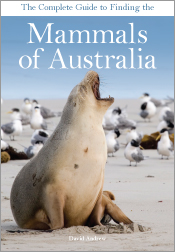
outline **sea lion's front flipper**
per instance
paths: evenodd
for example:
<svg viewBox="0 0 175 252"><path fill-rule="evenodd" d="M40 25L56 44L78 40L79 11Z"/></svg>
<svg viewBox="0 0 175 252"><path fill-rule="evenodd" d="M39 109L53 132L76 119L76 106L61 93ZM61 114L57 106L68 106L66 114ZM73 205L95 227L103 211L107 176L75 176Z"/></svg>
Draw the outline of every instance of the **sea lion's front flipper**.
<svg viewBox="0 0 175 252"><path fill-rule="evenodd" d="M102 199L102 205L105 206L105 214L106 214L110 215L113 220L117 223L119 223L123 222L125 224L131 224L132 222L122 211L119 207L112 202L111 197L106 196L103 192Z"/></svg>
<svg viewBox="0 0 175 252"><path fill-rule="evenodd" d="M59 229L64 227L64 206L65 202L64 198L64 194L58 193L57 187L52 185L48 185L46 190L45 199L45 207L48 218L50 222L50 229L55 230L55 229Z"/></svg>

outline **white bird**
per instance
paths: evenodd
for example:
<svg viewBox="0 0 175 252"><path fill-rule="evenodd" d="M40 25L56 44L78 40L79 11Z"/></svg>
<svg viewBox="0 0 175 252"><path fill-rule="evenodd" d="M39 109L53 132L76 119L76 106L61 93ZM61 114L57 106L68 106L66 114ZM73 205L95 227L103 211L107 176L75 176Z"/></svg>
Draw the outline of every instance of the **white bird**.
<svg viewBox="0 0 175 252"><path fill-rule="evenodd" d="M33 145L38 141L42 141L43 143L44 144L47 140L49 136L48 132L44 130L40 129L41 130L35 130L35 131L32 136L31 139L31 144Z"/></svg>
<svg viewBox="0 0 175 252"><path fill-rule="evenodd" d="M140 98L141 104L142 104L151 100L151 98L148 93L143 93L143 94Z"/></svg>
<svg viewBox="0 0 175 252"><path fill-rule="evenodd" d="M61 116L61 112L54 112L47 108L40 105L37 100L33 100L32 103L32 107L34 108L36 106L40 107L41 115L42 115L44 119L58 116Z"/></svg>
<svg viewBox="0 0 175 252"><path fill-rule="evenodd" d="M40 150L41 150L43 146L43 142L39 141L36 141L34 145L27 147L29 148L24 148L24 151L28 157L29 158L31 158L37 155Z"/></svg>
<svg viewBox="0 0 175 252"><path fill-rule="evenodd" d="M18 108L14 108L10 111L6 113L10 114L10 117L11 121L17 120L21 120L21 116L20 111Z"/></svg>
<svg viewBox="0 0 175 252"><path fill-rule="evenodd" d="M112 109L108 109L105 114L103 118L103 125L104 127L109 126L112 124L114 124L113 121L115 121L115 118L118 118L121 113L122 112L120 108L116 108Z"/></svg>
<svg viewBox="0 0 175 252"><path fill-rule="evenodd" d="M107 152L108 154L111 153L112 153L112 157L113 155L113 153L119 150L120 146L117 140L117 139L120 135L120 133L118 129L117 129L110 131L106 136Z"/></svg>
<svg viewBox="0 0 175 252"><path fill-rule="evenodd" d="M144 102L141 106L141 109L140 116L145 119L149 119L149 120L155 115L157 110L156 107L153 102L149 101L148 102Z"/></svg>
<svg viewBox="0 0 175 252"><path fill-rule="evenodd" d="M22 132L23 129L22 126L21 120L17 119L13 121L13 122L2 125L1 128L5 134L9 135L11 141L12 140L14 140L15 135L16 136L19 136ZM13 139L11 139L11 135L13 138Z"/></svg>
<svg viewBox="0 0 175 252"><path fill-rule="evenodd" d="M19 109L17 108L13 108L12 110L7 113L12 114L10 115L11 121L18 120L16 119L21 120L23 126L24 125L30 124L30 117L27 115L23 115L21 114Z"/></svg>
<svg viewBox="0 0 175 252"><path fill-rule="evenodd" d="M1 150L5 150L8 149L9 145L3 140L1 138Z"/></svg>
<svg viewBox="0 0 175 252"><path fill-rule="evenodd" d="M171 111L166 111L165 116L164 114L163 119L167 121L172 121L170 122L174 123L174 113Z"/></svg>
<svg viewBox="0 0 175 252"><path fill-rule="evenodd" d="M171 111L171 108L167 106L166 106L162 108L159 113L159 121L165 120L164 119L165 115L166 117L167 111Z"/></svg>
<svg viewBox="0 0 175 252"><path fill-rule="evenodd" d="M25 98L23 102L22 107L21 109L24 114L30 115L32 110L32 105L29 99L27 98Z"/></svg>
<svg viewBox="0 0 175 252"><path fill-rule="evenodd" d="M127 119L127 115L124 108L122 111L118 106L117 108L113 109L112 112L110 111L106 114L108 115L104 117L103 124L103 128L106 130L113 130L114 128L123 129L130 128L136 126L136 122L132 120Z"/></svg>
<svg viewBox="0 0 175 252"><path fill-rule="evenodd" d="M35 109L33 108L37 106L40 107L42 106L38 103L38 101L34 99L34 101L33 99L31 105L32 103L32 109Z"/></svg>
<svg viewBox="0 0 175 252"><path fill-rule="evenodd" d="M30 124L31 128L36 130L37 129L42 129L47 130L47 125L43 118L41 114L40 109L38 106L35 106L32 112L31 121L30 119Z"/></svg>
<svg viewBox="0 0 175 252"><path fill-rule="evenodd" d="M124 117L126 118L128 116L126 112L126 108L128 106L125 106L125 108L121 109L119 108L121 107L117 107L113 109L108 109L104 116L103 121L106 124L104 125L112 124L110 123L116 120L114 119L120 117Z"/></svg>
<svg viewBox="0 0 175 252"><path fill-rule="evenodd" d="M161 132L160 131L165 128L166 129L167 129L169 134L175 133L174 132L174 123L170 122L172 121L167 121L163 120L158 124L157 131Z"/></svg>
<svg viewBox="0 0 175 252"><path fill-rule="evenodd" d="M170 101L163 100L159 100L151 97L148 93L144 93L140 98L142 103L150 101L153 102L156 107L165 106L170 103L173 101L168 100Z"/></svg>
<svg viewBox="0 0 175 252"><path fill-rule="evenodd" d="M120 117L116 120L116 127L119 129L128 129L129 128L136 127L136 122L132 120L126 118Z"/></svg>
<svg viewBox="0 0 175 252"><path fill-rule="evenodd" d="M131 162L136 162L136 165L134 166L137 166L137 162L138 163L145 159L145 158L142 153L142 152L139 147L139 142L137 142L137 141L133 139L131 142L129 142L125 149L124 154L125 158L129 160L130 161L130 165L131 167Z"/></svg>
<svg viewBox="0 0 175 252"><path fill-rule="evenodd" d="M127 120L127 115L125 111L126 110L121 110L118 106L115 110L114 108L112 115L113 114L111 118L111 122L116 128L121 129L125 129L129 128L136 127L136 122L132 120L128 119Z"/></svg>
<svg viewBox="0 0 175 252"><path fill-rule="evenodd" d="M167 129L163 129L160 131L160 135L157 137L156 141L157 140L160 138L161 138L159 142L158 141L157 150L160 155L162 155L162 160L163 158L163 156L167 156L167 160L172 154L174 149L173 142L169 139L169 135Z"/></svg>
<svg viewBox="0 0 175 252"><path fill-rule="evenodd" d="M113 110L111 114L110 121L110 123L115 126L116 126L118 118L122 115L122 112L120 108L118 107L114 109Z"/></svg>
<svg viewBox="0 0 175 252"><path fill-rule="evenodd" d="M129 131L128 129L128 132L126 136L126 140L127 144L133 139L139 142L140 143L142 139L143 135L142 134L137 132L136 129L136 127L132 127Z"/></svg>
<svg viewBox="0 0 175 252"><path fill-rule="evenodd" d="M162 121L163 120L168 121L172 123L174 123L174 111L173 113L169 107L167 107L163 108L160 112L159 116L159 120Z"/></svg>

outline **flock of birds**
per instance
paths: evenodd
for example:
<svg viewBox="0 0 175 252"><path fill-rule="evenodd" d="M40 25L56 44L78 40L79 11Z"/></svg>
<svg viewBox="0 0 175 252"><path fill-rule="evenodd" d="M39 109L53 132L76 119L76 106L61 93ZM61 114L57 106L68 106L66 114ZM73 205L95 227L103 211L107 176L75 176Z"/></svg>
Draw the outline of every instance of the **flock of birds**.
<svg viewBox="0 0 175 252"><path fill-rule="evenodd" d="M32 145L28 147L22 146L24 147L24 151L28 157L29 158L31 158L37 154L43 146L49 136L48 132L46 131L48 127L46 122L45 119L58 116L61 116L61 112L54 112L49 109L44 107L39 104L37 100L30 101L28 98L25 98L22 104L21 109L21 113L19 108L11 108L13 109L7 113L11 114L11 122L1 125L1 150L5 151L6 150L7 150L9 146L3 139L4 134L8 135L10 139L14 141L16 136L22 135L21 134L23 130L23 125L30 125L31 129L35 130L34 131L33 135L31 137L31 143ZM1 102L2 104L2 99Z"/></svg>
<svg viewBox="0 0 175 252"><path fill-rule="evenodd" d="M137 131L136 127L137 123L134 121L127 118L126 108L122 109L117 107L107 111L103 119L103 127L106 134L106 138L108 157L110 153L113 156L114 153L119 150L120 146L118 139L120 135L120 130L128 129L126 136L126 140L124 154L125 158L129 160L131 165L132 162L138 163L149 157L144 156L141 149L144 149L140 145L143 137L143 133ZM157 109L159 107L161 107L159 114L159 121L157 128L159 134L156 141L158 141L157 146L157 150L161 157L167 157L167 159L173 154L174 148L174 143L170 140L169 135L174 133L174 114L168 105L174 101L170 96L168 100L158 100L151 98L148 93L144 93L142 97L140 97L141 102L140 111L140 117L148 121L156 115Z"/></svg>
<svg viewBox="0 0 175 252"><path fill-rule="evenodd" d="M61 116L61 112L54 112L40 105L37 100L30 101L27 97L23 102L21 108L21 113L19 108L14 108L9 112L11 115L11 122L1 125L1 151L7 150L10 145L3 140L4 134L8 135L12 141L14 138L22 133L24 125L28 125L35 131L31 137L31 144L28 148L24 146L24 151L29 158L35 157L47 140L49 136L48 132L46 131L48 128L45 119L58 116ZM108 156L112 155L120 149L120 145L118 140L123 130L127 129L126 140L124 154L125 158L129 160L131 166L132 162L138 163L147 158L143 155L140 144L143 137L143 133L137 131L137 123L134 121L129 119L126 111L127 107L123 108L116 107L107 111L103 119L102 125L105 132L106 138ZM159 134L156 140L160 140L157 145L157 150L159 154L168 159L174 150L174 146L169 137L170 134L174 133L174 114L168 105L175 101L170 96L168 100L157 100L150 97L148 93L144 93L141 98L140 117L146 121L150 121L150 119L156 115L157 108L161 107L159 115L159 123L157 127Z"/></svg>

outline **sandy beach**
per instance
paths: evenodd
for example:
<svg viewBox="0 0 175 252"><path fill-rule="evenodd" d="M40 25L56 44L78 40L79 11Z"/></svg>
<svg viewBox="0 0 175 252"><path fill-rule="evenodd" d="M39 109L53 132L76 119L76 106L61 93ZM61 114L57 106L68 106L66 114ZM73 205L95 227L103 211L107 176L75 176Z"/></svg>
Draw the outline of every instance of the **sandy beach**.
<svg viewBox="0 0 175 252"><path fill-rule="evenodd" d="M124 158L124 146L126 134L126 130L123 130L119 139L120 147L119 151L114 154L114 157L108 157L105 170L104 190L108 190L113 192L116 198L115 202L131 220L151 229L145 232L134 232L130 234L119 234L115 233L109 234L97 234L87 227L73 227L54 231L50 233L31 230L21 233L13 233L6 231L22 230L17 225L13 217L10 206L10 193L12 184L16 176L20 170L29 160L12 161L1 165L1 250L4 251L174 251L174 155L168 160L161 160L156 150L143 150L144 155L150 157L136 166L129 167L129 161ZM145 134L149 134L157 131L159 108L155 117L152 118L151 122L146 123L139 117L140 100L125 99L119 100L115 99L115 103L111 107L119 106L122 108L128 105L127 110L128 118L137 121L137 130ZM9 141L9 137L4 134L4 140L20 151L24 150L21 144L27 147L30 145L30 141L33 131L28 124L27 126L23 126L23 131L20 137L15 137L16 141ZM1 125L10 121L8 111L15 107L20 108L23 100L4 100L1 109ZM62 111L66 101L65 99L59 100L39 100L40 104L55 111ZM60 121L60 117L47 119L49 135ZM170 104L172 110L174 104ZM76 238L74 241L71 237Z"/></svg>

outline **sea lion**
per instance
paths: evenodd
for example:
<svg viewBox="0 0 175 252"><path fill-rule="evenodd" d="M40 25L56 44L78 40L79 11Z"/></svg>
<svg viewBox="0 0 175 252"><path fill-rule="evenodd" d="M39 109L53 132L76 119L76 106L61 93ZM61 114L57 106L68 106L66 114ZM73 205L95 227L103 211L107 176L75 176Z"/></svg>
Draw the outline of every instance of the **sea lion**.
<svg viewBox="0 0 175 252"><path fill-rule="evenodd" d="M12 187L10 199L12 212L17 223L21 228L34 229L56 229L79 225L89 225L87 226L101 225L101 220L107 213L117 222L131 223L132 222L111 200L115 198L111 192L103 192L104 170L107 157L107 149L104 132L102 126L102 119L109 106L114 102L114 98L101 99L99 89L100 82L98 74L93 71L89 71L78 85L74 87L69 96L63 111L61 119L57 127L45 144L36 157L35 157L23 167L17 176Z"/></svg>

